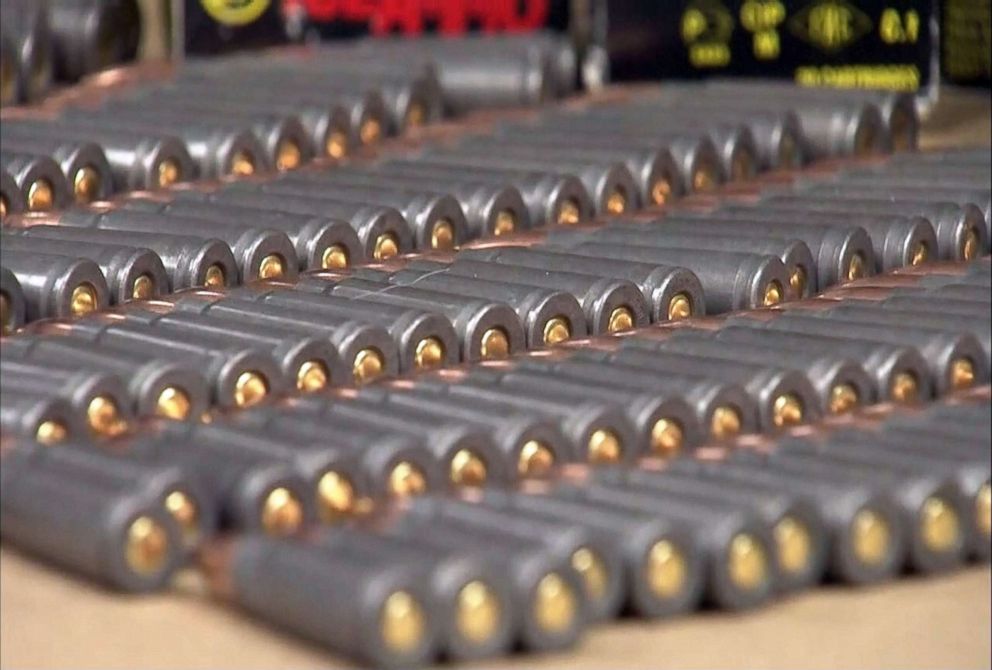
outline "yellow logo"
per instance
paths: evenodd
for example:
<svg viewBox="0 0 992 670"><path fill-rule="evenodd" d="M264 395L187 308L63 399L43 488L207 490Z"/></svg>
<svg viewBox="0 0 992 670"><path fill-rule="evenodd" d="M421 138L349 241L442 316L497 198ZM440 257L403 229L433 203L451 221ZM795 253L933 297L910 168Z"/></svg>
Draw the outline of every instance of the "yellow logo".
<svg viewBox="0 0 992 670"><path fill-rule="evenodd" d="M200 0L205 11L214 19L220 23L230 26L243 26L256 20L264 13L271 3L271 0Z"/></svg>
<svg viewBox="0 0 992 670"><path fill-rule="evenodd" d="M790 30L799 37L826 52L834 52L842 49L872 31L873 25L870 17L856 7L843 0L823 0L808 5L789 21Z"/></svg>

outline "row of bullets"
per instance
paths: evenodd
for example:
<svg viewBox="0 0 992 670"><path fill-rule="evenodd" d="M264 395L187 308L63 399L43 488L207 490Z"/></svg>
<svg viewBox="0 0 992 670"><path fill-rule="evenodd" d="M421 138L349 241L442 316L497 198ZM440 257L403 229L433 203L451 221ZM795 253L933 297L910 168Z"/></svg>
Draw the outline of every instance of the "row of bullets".
<svg viewBox="0 0 992 670"><path fill-rule="evenodd" d="M387 302L358 304L338 299L333 310L322 306L323 294L267 288L234 296L195 294L74 321L52 323L4 340L0 363L5 382L0 402L0 425L5 433L53 445L68 440L120 438L149 418L176 419L152 430L180 437L192 449L189 459L212 459L198 470L239 483L219 494L218 507L241 504L258 480L235 475L287 460L304 469L292 491L310 517L327 516L361 498L453 487L502 484L545 475L558 464L631 464L648 457L669 457L742 434L781 431L880 402L913 404L988 383L992 352L989 301L990 265L986 259L969 264L932 265L902 274L872 278L781 309L744 312L720 319L693 319L665 328L642 328L513 357L489 355L486 365L455 369L450 353L459 345L451 322ZM513 340L494 309L480 314L477 299L458 307L483 352L508 354ZM250 529L264 524L255 507L231 516ZM400 371L421 371L417 376L371 386L361 383ZM398 351L392 338L402 333L404 348ZM270 402L291 390L293 397Z"/></svg>
<svg viewBox="0 0 992 670"><path fill-rule="evenodd" d="M137 0L4 0L0 14L0 105L33 102L42 98L50 89L54 81L75 82L85 75L134 59L138 51L141 32L141 18Z"/></svg>
<svg viewBox="0 0 992 670"><path fill-rule="evenodd" d="M163 589L182 565L198 564L213 594L248 613L363 662L383 667L421 665L442 656L452 660L488 658L519 648L534 652L570 648L589 625L623 615L654 619L672 617L705 606L742 611L829 580L854 585L879 583L904 573L943 573L971 560L988 562L992 527L992 491L989 484L990 394L985 386L921 409L886 407L782 435L744 439L675 459L644 461L636 468L568 466L512 488L468 487L455 494L407 496L388 504L369 506L347 523L302 532L311 520L285 461L246 429L235 441L203 424L195 436L168 431L136 440L124 449L72 442L56 449L12 441L4 443L0 511L4 540L34 555L123 591ZM217 529L238 524L237 513L260 517L260 527L243 524L241 533L213 537ZM348 433L324 430L321 439L343 453ZM409 421L390 406L375 422ZM302 457L301 431L283 449ZM329 478L325 483L342 503L349 493Z"/></svg>

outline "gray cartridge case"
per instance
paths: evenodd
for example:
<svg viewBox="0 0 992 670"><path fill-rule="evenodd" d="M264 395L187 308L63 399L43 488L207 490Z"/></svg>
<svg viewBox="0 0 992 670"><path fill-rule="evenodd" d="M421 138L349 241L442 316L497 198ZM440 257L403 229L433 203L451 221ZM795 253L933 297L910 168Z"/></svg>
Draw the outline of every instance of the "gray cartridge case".
<svg viewBox="0 0 992 670"><path fill-rule="evenodd" d="M782 367L697 357L678 344L670 349L663 343L629 338L624 341L624 346L616 352L577 352L578 359L607 361L622 366L635 367L644 365L644 369L691 378L697 378L709 375L722 376L745 387L758 404L760 422L768 430L780 429L801 423L814 421L820 417L822 412L818 397L810 382L796 370Z"/></svg>
<svg viewBox="0 0 992 670"><path fill-rule="evenodd" d="M427 369L457 362L458 352L458 338L449 321L437 313L380 304L361 304L356 301L334 296L329 291L333 284L320 280L314 280L309 286L309 290L291 290L247 289L236 293L233 297L249 299L259 303L309 310L313 315L325 314L343 320L353 320L381 326L387 329L399 348L399 370Z"/></svg>
<svg viewBox="0 0 992 670"><path fill-rule="evenodd" d="M468 362L497 359L525 350L525 335L519 318L514 310L506 303L468 298L462 298L454 294L426 290L413 287L385 285L357 278L350 278L334 283L331 295L347 297L355 300L440 311L449 319L459 336L461 344L461 360Z"/></svg>
<svg viewBox="0 0 992 670"><path fill-rule="evenodd" d="M191 217L185 218L174 217L154 212L146 212L118 209L100 213L86 212L64 212L60 218L59 224L131 232L159 232L165 230L183 235L206 239L219 238L228 244L238 261L243 282L259 279L293 279L298 273L299 264L293 246L286 234L274 230L242 226L236 223L224 223Z"/></svg>
<svg viewBox="0 0 992 670"><path fill-rule="evenodd" d="M167 203L163 203L152 200L132 199L124 202L122 206L127 209L159 212L180 217L189 217L219 221L237 220L240 224L284 231L293 244L300 263L300 270L311 269L340 269L365 260L365 252L356 232L346 221L335 219L278 212L260 212L256 209L226 204L183 200Z"/></svg>
<svg viewBox="0 0 992 670"><path fill-rule="evenodd" d="M169 279L161 259L151 250L144 248L104 244L97 242L61 241L25 235L12 235L5 232L1 238L4 248L13 251L36 252L72 258L84 258L97 263L106 278L110 292L109 296L111 303L123 303L131 300L152 298L169 291Z"/></svg>
<svg viewBox="0 0 992 670"><path fill-rule="evenodd" d="M525 331L529 348L539 348L577 337L584 336L587 332L585 315L574 297L564 292L502 281L493 281L449 275L442 271L445 266L428 262L415 262L407 265L404 270L390 275L388 283L508 303L516 311ZM359 273L362 278L375 276L369 274Z"/></svg>
<svg viewBox="0 0 992 670"><path fill-rule="evenodd" d="M916 348L880 342L841 340L832 335L787 333L764 327L753 320L744 318L733 318L730 323L715 334L717 340L769 347L777 347L798 352L818 351L835 355L850 356L862 364L865 370L874 377L878 398L900 402L914 402L921 398L931 397L933 390L927 362ZM907 380L911 387L904 393L901 389L906 386Z"/></svg>
<svg viewBox="0 0 992 670"><path fill-rule="evenodd" d="M41 137L24 138L7 132L5 127L0 133L3 142L4 152L22 152L28 154L44 154L55 159L66 178L70 189L71 201L80 205L85 205L95 200L106 200L114 191L111 169L106 156L100 146L91 141L79 142L66 141L57 138Z"/></svg>
<svg viewBox="0 0 992 670"><path fill-rule="evenodd" d="M17 63L17 88L21 102L29 102L41 98L49 89L53 80L54 65L52 56L53 50L53 39L49 21L48 5L28 2L7 2L2 8L3 35L9 42Z"/></svg>
<svg viewBox="0 0 992 670"><path fill-rule="evenodd" d="M232 548L228 576L233 600L252 614L362 662L381 667L405 667L428 662L434 658L436 634L435 609L429 599L428 587L419 572L399 562L389 566L375 565L336 557L331 553L301 541L279 542L260 536L250 536L236 541ZM399 607L417 612L415 634L402 635L383 625L384 612ZM342 603L339 607L326 608L328 602Z"/></svg>
<svg viewBox="0 0 992 670"><path fill-rule="evenodd" d="M32 439L46 445L59 444L68 439L82 439L88 432L84 421L66 400L55 396L26 391L12 392L6 389L0 396L0 426L4 433Z"/></svg>
<svg viewBox="0 0 992 670"><path fill-rule="evenodd" d="M742 432L752 432L756 429L758 414L756 403L744 388L738 385L710 379L663 376L650 372L612 364L607 361L575 358L564 362L551 362L538 359L523 359L518 362L518 370L552 373L575 380L590 383L612 384L635 391L679 394L692 406L705 431L715 438L727 437ZM737 426L732 430L727 428L728 419Z"/></svg>
<svg viewBox="0 0 992 670"><path fill-rule="evenodd" d="M22 213L26 208L26 202L23 194L13 176L4 167L0 171L0 219L9 215Z"/></svg>
<svg viewBox="0 0 992 670"><path fill-rule="evenodd" d="M813 352L785 349L772 345L762 345L734 341L732 337L721 341L717 332L710 336L694 331L676 333L664 343L664 350L672 352L683 352L698 357L745 362L759 365L782 366L802 371L817 390L823 414L833 414L850 411L860 406L873 404L877 398L877 390L875 381L860 363L851 358L822 351Z"/></svg>
<svg viewBox="0 0 992 670"><path fill-rule="evenodd" d="M249 299L217 297L213 294L202 296L186 294L176 300L174 304L176 311L203 314L212 314L237 322L262 327L272 326L296 331L302 334L321 334L327 337L335 347L346 366L351 366L351 378L356 383L364 383L380 376L394 376L398 371L398 359L397 346L387 331L381 327L331 315L318 314L302 309L270 304L259 304Z"/></svg>
<svg viewBox="0 0 992 670"><path fill-rule="evenodd" d="M799 333L820 333L825 322L831 323L830 336L845 340L873 341L915 347L922 353L929 363L933 385L936 392L942 394L962 385L955 377L953 369L956 363L967 361L972 368L975 382L988 378L987 360L983 349L976 337L966 333L954 333L939 329L926 328L894 329L888 325L875 325L832 317L829 312L823 312L820 317L804 314L790 313L769 323L770 329Z"/></svg>
<svg viewBox="0 0 992 670"><path fill-rule="evenodd" d="M0 502L4 541L121 591L144 592L159 590L165 586L179 566L182 553L180 533L175 522L158 503L152 501L142 487L116 488L100 486L59 469L38 467L29 451L5 455Z"/></svg>
<svg viewBox="0 0 992 670"><path fill-rule="evenodd" d="M4 355L23 359L43 366L82 369L113 374L126 383L129 400L135 414L141 416L156 416L178 420L197 420L209 406L209 389L203 374L192 365L157 359L107 347L96 348L69 338L36 336L31 338L20 338L4 341Z"/></svg>
<svg viewBox="0 0 992 670"><path fill-rule="evenodd" d="M590 243L599 241L624 245L633 245L666 249L684 249L690 252L701 250L723 251L773 255L779 257L785 265L789 275L789 288L794 298L808 297L816 292L816 265L810 249L805 243L797 239L787 240L771 238L707 234L704 229L700 234L669 231L666 226L666 219L661 219L657 224L635 225L615 225L589 231L585 241ZM575 233L575 239L581 239L583 231L554 231L550 236L551 240L568 239Z"/></svg>
<svg viewBox="0 0 992 670"><path fill-rule="evenodd" d="M648 263L630 262L576 255L555 248L533 247L495 247L476 249L464 249L459 252L458 258L484 261L508 266L555 272L560 271L595 277L604 277L630 281L639 287L649 304L651 322L675 320L705 313L702 287L695 275L687 269L676 266L660 266Z"/></svg>
<svg viewBox="0 0 992 670"><path fill-rule="evenodd" d="M219 191L205 194L189 192L181 197L276 211L339 218L348 222L356 231L365 246L367 257L377 260L385 260L399 254L413 250L413 233L400 212L392 208L316 197L280 196L259 192L254 184L241 182L230 184Z"/></svg>
<svg viewBox="0 0 992 670"><path fill-rule="evenodd" d="M65 207L71 202L71 190L59 164L51 157L29 153L15 153L6 149L0 155L0 168L10 174L20 191L27 211L48 211Z"/></svg>
<svg viewBox="0 0 992 670"><path fill-rule="evenodd" d="M0 309L0 336L10 335L26 323L26 305L24 293L14 273L4 267L0 267Z"/></svg>
<svg viewBox="0 0 992 670"><path fill-rule="evenodd" d="M84 341L122 349L138 354L150 355L183 364L194 361L203 366L204 375L211 384L214 402L224 407L247 407L262 401L271 394L279 394L284 388L283 376L273 356L257 346L246 346L210 336L193 336L177 332L164 332L153 327L133 323L125 325L101 319L81 319L73 322L71 329L60 333Z"/></svg>
<svg viewBox="0 0 992 670"><path fill-rule="evenodd" d="M620 403L635 428L642 455L649 456L668 457L700 445L703 440L703 432L692 406L677 394L658 391L635 391L625 387L606 383L594 385L574 379L564 378L554 373L511 369L505 372L476 371L471 375L472 379L495 385L520 395L558 398L575 402L590 400Z"/></svg>
<svg viewBox="0 0 992 670"><path fill-rule="evenodd" d="M491 281L505 281L542 287L568 292L578 300L586 315L588 329L591 334L616 332L646 325L649 321L647 304L637 286L628 281L608 278L598 279L585 275L564 271L550 271L506 266L494 263L464 259L457 257L445 270L447 274Z"/></svg>
<svg viewBox="0 0 992 670"><path fill-rule="evenodd" d="M535 396L523 397L500 388L465 380L450 383L421 379L405 392L415 396L434 399L439 404L465 402L482 406L491 405L493 409L514 407L522 411L529 411L558 421L562 431L572 443L572 453L577 460L595 463L631 462L638 455L636 431L620 407L616 404L593 401L576 402Z"/></svg>
<svg viewBox="0 0 992 670"><path fill-rule="evenodd" d="M83 315L105 307L109 304L109 289L99 266L89 260L43 253L9 250L4 247L0 252L0 264L14 275L21 287L25 298L26 320L31 321L43 318L60 318Z"/></svg>
<svg viewBox="0 0 992 670"><path fill-rule="evenodd" d="M154 251L161 260L170 280L168 288L174 291L199 286L218 288L237 284L239 277L237 262L229 246L220 239L193 235L174 235L170 232L166 233L127 231L126 242ZM71 243L119 244L124 238L119 231L56 225L40 225L24 228L23 235L27 237Z"/></svg>
<svg viewBox="0 0 992 670"><path fill-rule="evenodd" d="M759 237L769 237L781 240L799 239L808 246L816 260L817 278L816 285L821 289L865 276L874 274L876 263L871 239L863 228L839 224L834 226L822 225L795 225L767 221L758 216L742 217L720 210L701 214L672 214L663 219L664 228L673 234L677 233L719 235L742 238Z"/></svg>
<svg viewBox="0 0 992 670"><path fill-rule="evenodd" d="M714 251L699 251L690 255L681 250L671 249L646 248L635 245L610 244L595 242L573 244L552 242L550 246L561 248L578 255L669 265L681 265L695 273L702 284L706 300L706 312L712 314L775 304L785 296L785 288L789 283L788 272L781 260L774 256Z"/></svg>
<svg viewBox="0 0 992 670"><path fill-rule="evenodd" d="M391 160L379 166L389 169L394 165L412 173L428 175L432 178L454 180L468 178L492 184L504 185L509 184L518 189L528 209L532 226L551 225L568 225L589 220L594 216L595 208L592 198L581 180L576 176L558 171L526 170L493 166L483 159L468 160L456 155L450 156L444 153L426 153L407 160Z"/></svg>
<svg viewBox="0 0 992 670"><path fill-rule="evenodd" d="M446 420L459 420L487 430L506 460L506 471L511 474L515 472L517 477L543 477L548 475L554 466L572 460L571 446L556 421L543 417L532 411L522 411L514 407L503 407L503 415L497 416L491 411L492 404L475 402L462 399L457 402L440 403L434 398L381 389L364 388L359 392L358 399L378 404L386 416L392 407L407 408Z"/></svg>

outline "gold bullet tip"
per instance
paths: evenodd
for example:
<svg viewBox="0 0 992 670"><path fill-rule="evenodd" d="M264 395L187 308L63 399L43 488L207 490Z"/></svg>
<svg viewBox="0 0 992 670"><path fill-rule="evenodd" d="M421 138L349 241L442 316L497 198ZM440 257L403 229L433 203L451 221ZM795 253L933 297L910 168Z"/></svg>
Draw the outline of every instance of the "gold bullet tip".
<svg viewBox="0 0 992 670"><path fill-rule="evenodd" d="M667 458L678 455L682 448L684 440L684 432L679 423L671 419L661 418L652 426L651 441L652 450L656 455Z"/></svg>
<svg viewBox="0 0 992 670"><path fill-rule="evenodd" d="M303 363L300 367L297 374L296 385L297 389L304 393L311 393L320 391L326 388L330 380L330 375L324 363L318 360L311 360Z"/></svg>
<svg viewBox="0 0 992 670"><path fill-rule="evenodd" d="M164 188L176 183L182 178L182 173L179 165L174 159L164 159L158 165L156 172L157 174L156 178L159 187Z"/></svg>
<svg viewBox="0 0 992 670"><path fill-rule="evenodd" d="M775 398L773 403L772 414L773 422L776 427L782 428L797 425L803 422L804 414L804 408L801 399L792 394L784 394Z"/></svg>
<svg viewBox="0 0 992 670"><path fill-rule="evenodd" d="M480 356L482 360L493 360L504 359L508 357L510 353L510 346L509 337L503 329L498 327L494 327L486 330L481 339L480 348Z"/></svg>
<svg viewBox="0 0 992 670"><path fill-rule="evenodd" d="M127 564L133 572L143 576L152 575L161 570L167 562L170 551L170 543L167 531L158 521L146 516L141 516L134 520L128 528L125 540L125 559Z"/></svg>
<svg viewBox="0 0 992 670"><path fill-rule="evenodd" d="M204 276L204 285L209 288L215 289L220 288L224 288L226 285L226 276L223 268L217 264L211 264L206 270Z"/></svg>
<svg viewBox="0 0 992 670"><path fill-rule="evenodd" d="M456 607L456 625L459 635L466 640L475 644L483 644L489 642L499 630L502 617L502 607L498 596L486 583L480 580L473 580L462 587L458 593Z"/></svg>
<svg viewBox="0 0 992 670"><path fill-rule="evenodd" d="M413 595L406 591L396 591L389 595L382 607L380 617L380 626L382 641L386 648L395 653L401 654L413 652L422 644L426 630L426 624L425 613L421 605Z"/></svg>
<svg viewBox="0 0 992 670"><path fill-rule="evenodd" d="M925 242L919 241L914 246L912 250L910 261L910 266L917 266L927 262L929 255L929 247Z"/></svg>
<svg viewBox="0 0 992 670"><path fill-rule="evenodd" d="M602 464L615 463L621 460L623 451L621 442L618 436L612 431L605 429L598 429L593 432L588 441L588 459L590 463L597 464Z"/></svg>
<svg viewBox="0 0 992 670"><path fill-rule="evenodd" d="M540 477L548 474L555 463L555 457L553 453L547 446L536 440L530 440L522 446L518 460L518 473L524 477Z"/></svg>
<svg viewBox="0 0 992 670"><path fill-rule="evenodd" d="M188 418L192 409L191 401L187 393L181 389L173 386L169 386L162 390L156 401L156 415L175 420L184 420Z"/></svg>
<svg viewBox="0 0 992 670"><path fill-rule="evenodd" d="M806 290L808 278L807 271L801 266L797 265L790 271L789 282L793 297L797 299L804 297Z"/></svg>
<svg viewBox="0 0 992 670"><path fill-rule="evenodd" d="M581 219L581 208L579 202L572 198L568 198L561 203L558 209L556 220L559 225L574 225L579 223Z"/></svg>
<svg viewBox="0 0 992 670"><path fill-rule="evenodd" d="M75 316L82 316L90 313L96 310L98 306L98 296L96 288L91 284L87 282L83 282L74 288L70 296L70 303L69 305L71 314Z"/></svg>
<svg viewBox="0 0 992 670"><path fill-rule="evenodd" d="M347 133L340 131L334 131L329 134L325 143L325 152L328 157L338 159L343 158L349 154L349 141Z"/></svg>
<svg viewBox="0 0 992 670"><path fill-rule="evenodd" d="M920 528L924 544L932 551L942 553L953 551L959 545L962 535L959 515L951 504L939 497L930 497L924 502L920 514Z"/></svg>
<svg viewBox="0 0 992 670"><path fill-rule="evenodd" d="M757 539L746 533L740 533L732 539L727 560L728 571L731 582L741 589L747 591L751 591L760 587L768 579L768 562L765 550Z"/></svg>
<svg viewBox="0 0 992 670"><path fill-rule="evenodd" d="M368 348L359 351L354 360L353 367L353 376L356 383L361 384L366 383L377 378L382 375L384 368L384 362L382 354L374 349Z"/></svg>
<svg viewBox="0 0 992 670"><path fill-rule="evenodd" d="M92 399L87 407L86 415L88 424L95 433L105 437L115 437L124 433L128 427L127 422L122 418L120 409L115 400L109 396L101 395Z"/></svg>
<svg viewBox="0 0 992 670"><path fill-rule="evenodd" d="M261 520L262 528L271 535L283 536L293 534L301 528L304 520L304 510L301 502L290 490L284 487L279 487L274 489L266 496L262 508Z"/></svg>
<svg viewBox="0 0 992 670"><path fill-rule="evenodd" d="M349 478L339 472L327 471L319 480L317 490L317 497L322 520L326 522L336 521L341 517L351 514L355 509L357 498L354 487Z"/></svg>
<svg viewBox="0 0 992 670"><path fill-rule="evenodd" d="M337 244L332 244L325 249L321 257L321 265L322 269L344 269L350 266L350 259L348 251L344 246Z"/></svg>
<svg viewBox="0 0 992 670"><path fill-rule="evenodd" d="M434 225L431 231L431 237L430 244L432 249L439 250L449 250L455 247L455 229L453 224L448 218L440 218Z"/></svg>
<svg viewBox="0 0 992 670"><path fill-rule="evenodd" d="M253 406L263 401L269 393L269 389L267 381L264 376L260 373L252 371L245 371L239 375L235 383L234 396L235 404L239 407L244 408Z"/></svg>
<svg viewBox="0 0 992 670"><path fill-rule="evenodd" d="M657 205L662 205L668 202L672 193L672 187L670 182L666 179L658 179L651 185L651 198L653 203Z"/></svg>
<svg viewBox="0 0 992 670"><path fill-rule="evenodd" d="M762 298L762 304L766 307L773 306L781 303L783 299L783 286L776 280L771 280L766 286Z"/></svg>
<svg viewBox="0 0 992 670"><path fill-rule="evenodd" d="M236 153L232 159L230 169L230 174L239 177L245 177L253 175L256 171L256 167L254 159L248 152L241 151Z"/></svg>
<svg viewBox="0 0 992 670"><path fill-rule="evenodd" d="M47 211L51 210L54 204L54 189L51 183L45 179L39 179L30 184L28 190L27 203L29 211Z"/></svg>
<svg viewBox="0 0 992 670"><path fill-rule="evenodd" d="M594 601L600 600L606 595L609 582L609 576L607 566L596 552L586 547L581 547L571 555L571 565L582 579L587 597Z"/></svg>
<svg viewBox="0 0 992 670"><path fill-rule="evenodd" d="M360 125L359 134L360 138L363 144L372 144L377 142L381 139L382 133L382 124L376 119L367 119Z"/></svg>
<svg viewBox="0 0 992 670"><path fill-rule="evenodd" d="M414 362L417 369L429 369L439 367L444 363L445 357L445 348L442 342L436 337L427 337L420 341L416 347L414 357Z"/></svg>
<svg viewBox="0 0 992 670"><path fill-rule="evenodd" d="M974 364L971 360L962 357L954 360L950 367L950 379L952 388L958 390L968 388L974 384L976 377Z"/></svg>
<svg viewBox="0 0 992 670"><path fill-rule="evenodd" d="M73 191L76 202L80 204L87 204L100 197L100 189L102 182L99 172L92 167L88 166L84 166L76 171L73 180Z"/></svg>
<svg viewBox="0 0 992 670"><path fill-rule="evenodd" d="M846 383L840 383L831 387L828 405L829 409L832 414L839 414L851 411L860 404L860 396L857 389L853 385Z"/></svg>
<svg viewBox="0 0 992 670"><path fill-rule="evenodd" d="M493 227L493 236L499 236L511 234L516 231L517 221L517 217L515 213L508 209L502 209L497 212Z"/></svg>
<svg viewBox="0 0 992 670"><path fill-rule="evenodd" d="M703 167L699 167L692 175L692 183L694 191L705 192L714 189L718 182L716 175L712 170Z"/></svg>
<svg viewBox="0 0 992 670"><path fill-rule="evenodd" d="M728 406L720 406L715 409L711 417L711 433L714 438L722 439L734 436L738 434L742 427L742 418L740 412L735 408Z"/></svg>
<svg viewBox="0 0 992 670"><path fill-rule="evenodd" d="M571 338L571 326L567 318L562 316L558 316L550 319L546 322L543 331L543 340L546 345L555 345L566 341Z"/></svg>
<svg viewBox="0 0 992 670"><path fill-rule="evenodd" d="M975 228L969 227L966 232L963 240L961 246L960 254L963 260L972 260L978 257L981 250L981 244L980 237Z"/></svg>
<svg viewBox="0 0 992 670"><path fill-rule="evenodd" d="M51 445L59 443L65 440L68 436L68 430L65 424L56 420L49 419L41 422L36 430L35 437L36 441L45 445Z"/></svg>
<svg viewBox="0 0 992 670"><path fill-rule="evenodd" d="M792 517L786 516L777 523L774 528L774 537L776 544L779 563L783 570L792 574L800 574L808 567L812 550L812 542L808 528L800 521Z"/></svg>
<svg viewBox="0 0 992 670"><path fill-rule="evenodd" d="M183 534L184 543L188 546L192 546L196 544L199 538L199 510L194 500L184 492L179 490L174 490L166 496L164 505L166 510L176 522Z"/></svg>
<svg viewBox="0 0 992 670"><path fill-rule="evenodd" d="M859 252L854 254L853 254L848 263L846 274L846 278L848 281L852 281L866 277L867 262L863 254Z"/></svg>
<svg viewBox="0 0 992 670"><path fill-rule="evenodd" d="M461 449L452 456L450 467L450 481L457 486L466 487L475 487L482 486L487 480L488 469L485 460L473 451L466 449Z"/></svg>
<svg viewBox="0 0 992 670"><path fill-rule="evenodd" d="M654 595L664 598L671 598L681 594L686 584L687 572L687 565L684 555L675 544L668 540L663 539L655 543L649 551L645 567L646 571L646 580L650 590Z"/></svg>
<svg viewBox="0 0 992 670"><path fill-rule="evenodd" d="M278 171L285 171L295 169L301 165L303 155L300 147L296 142L287 139L280 142L276 154L276 167Z"/></svg>
<svg viewBox="0 0 992 670"><path fill-rule="evenodd" d="M622 187L617 186L608 196L606 202L606 212L613 215L619 215L626 212L628 204L628 197L625 191Z"/></svg>
<svg viewBox="0 0 992 670"><path fill-rule="evenodd" d="M890 530L888 524L882 516L870 509L862 509L856 514L851 526L851 538L853 551L858 560L867 565L874 566L881 564L889 553L890 543Z"/></svg>
<svg viewBox="0 0 992 670"><path fill-rule="evenodd" d="M136 278L132 286L131 297L136 300L146 300L156 296L156 288L154 279L149 274L143 274Z"/></svg>
<svg viewBox="0 0 992 670"><path fill-rule="evenodd" d="M899 372L894 377L891 383L891 389L890 393L893 400L903 403L911 403L916 402L919 398L919 384L914 374L907 372Z"/></svg>
<svg viewBox="0 0 992 670"><path fill-rule="evenodd" d="M423 471L415 465L407 461L403 461L396 465L390 473L389 478L389 490L392 495L399 497L408 497L422 494L427 491L427 482Z"/></svg>
<svg viewBox="0 0 992 670"><path fill-rule="evenodd" d="M259 264L258 273L259 278L264 280L269 279L278 279L284 276L286 270L284 258L277 254L269 254L262 259Z"/></svg>
<svg viewBox="0 0 992 670"><path fill-rule="evenodd" d="M608 332L613 333L626 331L631 329L635 326L634 316L629 307L621 306L614 309L611 313L608 320L607 327Z"/></svg>
<svg viewBox="0 0 992 670"><path fill-rule="evenodd" d="M693 313L693 306L691 298L686 293L678 293L669 301L667 313L669 321L680 321L692 317Z"/></svg>
<svg viewBox="0 0 992 670"><path fill-rule="evenodd" d="M395 257L399 252L399 241L393 233L383 233L377 237L373 251L373 257L377 260L385 260Z"/></svg>
<svg viewBox="0 0 992 670"><path fill-rule="evenodd" d="M980 489L975 501L975 510L976 524L981 534L987 537L992 535L992 485L985 483Z"/></svg>
<svg viewBox="0 0 992 670"><path fill-rule="evenodd" d="M554 572L550 572L541 579L536 588L533 601L533 614L535 622L540 629L549 633L563 633L571 628L575 620L578 602L577 597L572 587L558 574Z"/></svg>

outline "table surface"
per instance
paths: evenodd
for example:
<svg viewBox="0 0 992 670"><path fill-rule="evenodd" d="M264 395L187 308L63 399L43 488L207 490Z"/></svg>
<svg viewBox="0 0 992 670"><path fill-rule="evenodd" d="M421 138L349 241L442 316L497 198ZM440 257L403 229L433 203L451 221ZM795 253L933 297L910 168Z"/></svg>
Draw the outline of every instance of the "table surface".
<svg viewBox="0 0 992 670"><path fill-rule="evenodd" d="M934 578L909 577L891 584L863 589L829 586L783 600L755 612L739 615L705 612L665 622L619 621L594 627L573 651L543 657L523 656L484 663L487 668L769 668L992 668L992 582L988 565ZM7 546L0 548L0 668L202 668L347 667L346 663L314 646L260 624L207 598L193 573L181 575L171 593L135 598L107 592L30 560ZM992 107L987 92L946 92L925 125L922 147L989 145L992 138Z"/></svg>

